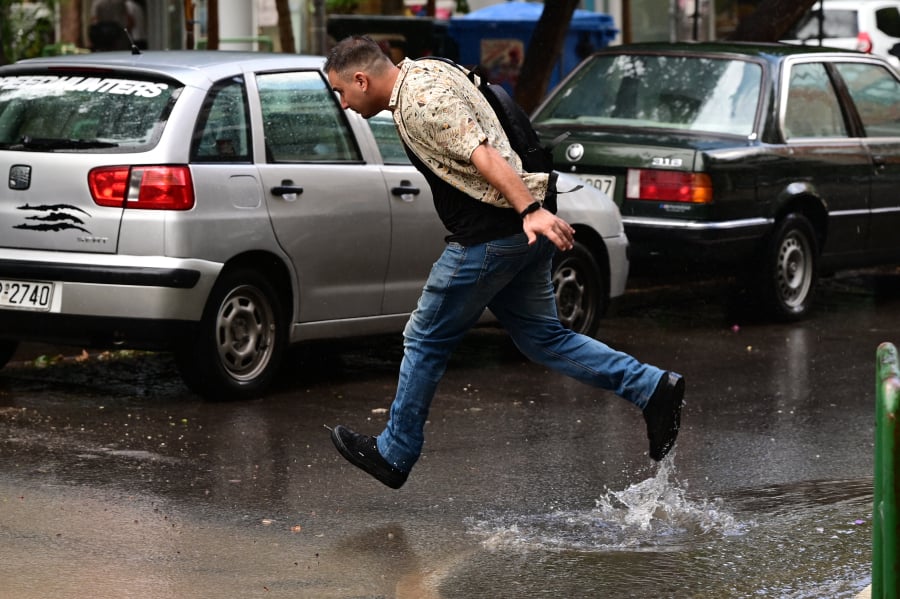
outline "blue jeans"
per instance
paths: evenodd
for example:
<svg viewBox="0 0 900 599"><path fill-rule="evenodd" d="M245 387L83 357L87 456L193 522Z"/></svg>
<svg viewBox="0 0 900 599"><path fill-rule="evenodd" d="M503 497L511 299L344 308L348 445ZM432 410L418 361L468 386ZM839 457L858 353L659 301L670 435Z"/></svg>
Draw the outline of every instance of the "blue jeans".
<svg viewBox="0 0 900 599"><path fill-rule="evenodd" d="M397 390L386 428L377 438L378 451L390 464L403 471L410 471L421 453L430 405L451 353L468 330L478 321L487 306L510 335L518 348L531 360L597 388L613 391L643 410L665 372L655 367L642 363L629 355L612 349L596 339L575 333L561 325L558 319L550 272L555 246L542 235L531 247L523 233L472 247L450 243L432 268L419 301L404 330L404 351Z"/></svg>

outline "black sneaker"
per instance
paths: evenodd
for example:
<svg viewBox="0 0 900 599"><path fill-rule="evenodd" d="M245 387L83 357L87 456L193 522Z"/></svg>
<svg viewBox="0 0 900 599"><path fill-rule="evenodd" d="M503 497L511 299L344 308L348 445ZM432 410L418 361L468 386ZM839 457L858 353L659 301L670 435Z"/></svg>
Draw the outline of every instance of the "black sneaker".
<svg viewBox="0 0 900 599"><path fill-rule="evenodd" d="M406 482L409 473L401 471L388 463L380 454L377 448L375 437L361 435L341 425L337 425L332 430L331 437L334 444L341 455L352 464L366 472L390 488L399 489Z"/></svg>
<svg viewBox="0 0 900 599"><path fill-rule="evenodd" d="M647 434L649 441L649 456L656 461L660 461L667 455L674 445L678 434L685 387L684 379L679 375L668 371L663 376L643 412L644 419L647 425Z"/></svg>

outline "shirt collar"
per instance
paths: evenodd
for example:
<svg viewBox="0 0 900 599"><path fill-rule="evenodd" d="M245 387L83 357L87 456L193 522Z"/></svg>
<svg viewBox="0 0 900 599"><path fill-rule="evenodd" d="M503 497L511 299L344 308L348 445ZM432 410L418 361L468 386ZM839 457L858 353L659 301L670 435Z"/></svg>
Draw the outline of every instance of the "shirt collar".
<svg viewBox="0 0 900 599"><path fill-rule="evenodd" d="M398 66L400 71L393 87L389 102L388 109L393 111L397 108L399 93L400 89L410 68L413 64L413 61L406 57Z"/></svg>

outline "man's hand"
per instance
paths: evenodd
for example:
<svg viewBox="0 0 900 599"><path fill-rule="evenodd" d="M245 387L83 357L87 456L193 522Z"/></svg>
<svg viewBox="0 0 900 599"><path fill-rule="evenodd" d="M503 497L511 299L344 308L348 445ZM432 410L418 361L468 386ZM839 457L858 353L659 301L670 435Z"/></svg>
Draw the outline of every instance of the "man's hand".
<svg viewBox="0 0 900 599"><path fill-rule="evenodd" d="M523 222L523 229L527 237L529 245L533 244L536 240L538 235L544 235L561 251L566 251L574 248L574 230L567 222L548 211L542 208L525 216Z"/></svg>
<svg viewBox="0 0 900 599"><path fill-rule="evenodd" d="M485 142L474 151L471 158L474 165L490 184L494 186L512 205L519 213L535 200L518 174L495 149ZM533 244L539 235L544 235L562 251L571 250L574 244L574 230L567 222L543 208L525 215L523 222L523 229L527 236L529 244Z"/></svg>

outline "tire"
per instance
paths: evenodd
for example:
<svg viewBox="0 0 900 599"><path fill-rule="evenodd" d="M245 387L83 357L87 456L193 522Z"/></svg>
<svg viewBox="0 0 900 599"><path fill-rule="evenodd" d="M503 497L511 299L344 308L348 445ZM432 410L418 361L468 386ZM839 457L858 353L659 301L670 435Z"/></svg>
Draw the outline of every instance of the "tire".
<svg viewBox="0 0 900 599"><path fill-rule="evenodd" d="M811 310L818 280L818 243L813 227L805 217L799 214L790 214L777 223L770 239L764 250L758 288L761 301L772 317L782 321L795 321L804 318Z"/></svg>
<svg viewBox="0 0 900 599"><path fill-rule="evenodd" d="M601 318L605 314L609 301L608 284L604 274L593 255L585 245L576 242L572 250L558 253L554 259L551 276L560 322L569 329L585 335L592 336L597 332Z"/></svg>
<svg viewBox="0 0 900 599"><path fill-rule="evenodd" d="M223 401L255 398L263 394L273 381L285 353L287 331L282 303L276 291L264 276L253 270L242 268L223 274L212 290L196 334L190 339L185 340L175 352L176 363L183 378L190 389L209 400Z"/></svg>
<svg viewBox="0 0 900 599"><path fill-rule="evenodd" d="M5 367L15 354L18 348L19 342L16 340L12 340L0 339L0 368Z"/></svg>

